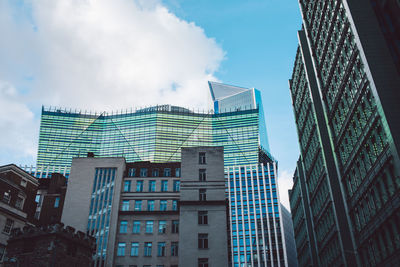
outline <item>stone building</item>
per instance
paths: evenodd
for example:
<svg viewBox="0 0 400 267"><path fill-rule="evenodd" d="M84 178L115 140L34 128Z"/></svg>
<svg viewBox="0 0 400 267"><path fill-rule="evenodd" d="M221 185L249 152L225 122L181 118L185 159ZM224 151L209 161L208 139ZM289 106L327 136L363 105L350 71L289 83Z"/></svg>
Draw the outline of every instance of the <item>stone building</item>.
<svg viewBox="0 0 400 267"><path fill-rule="evenodd" d="M44 267L50 266L65 267L75 266L76 267L84 267L91 266L92 262L92 256L95 250L95 239L79 231L76 232L74 228L68 226L64 228L63 224L56 224L42 227L26 226L21 229L17 228L13 229L10 239L8 240L7 255L4 261L4 267L16 266L37 267L37 266Z"/></svg>

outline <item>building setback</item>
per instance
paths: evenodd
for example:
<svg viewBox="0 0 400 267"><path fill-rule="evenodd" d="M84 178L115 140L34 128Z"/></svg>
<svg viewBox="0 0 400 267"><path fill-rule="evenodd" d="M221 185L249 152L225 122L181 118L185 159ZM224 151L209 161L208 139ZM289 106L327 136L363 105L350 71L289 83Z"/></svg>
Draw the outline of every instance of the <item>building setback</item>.
<svg viewBox="0 0 400 267"><path fill-rule="evenodd" d="M400 92L400 77L398 69L399 29L400 5L394 1L388 1L384 4L373 1L342 0L338 1L323 1L301 0L300 7L303 18L303 29L298 33L299 41L292 77L289 82L297 128L301 154L294 179L294 185L290 194L298 257L300 266L377 266L397 266L400 262L399 252L400 214L400 118L399 114ZM384 22L382 14L388 11Z"/></svg>

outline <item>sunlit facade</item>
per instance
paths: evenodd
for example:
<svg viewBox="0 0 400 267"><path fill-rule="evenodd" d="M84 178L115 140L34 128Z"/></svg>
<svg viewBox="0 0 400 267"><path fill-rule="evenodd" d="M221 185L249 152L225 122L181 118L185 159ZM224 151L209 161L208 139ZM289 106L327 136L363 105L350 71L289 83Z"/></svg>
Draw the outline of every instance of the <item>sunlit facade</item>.
<svg viewBox="0 0 400 267"><path fill-rule="evenodd" d="M157 106L157 107L118 114L110 114L106 113L94 114L69 111L55 108L43 108L41 122L37 166L43 169L63 168L70 165L73 157L85 157L89 151L100 157L125 157L128 162L143 161L150 161L155 163L176 161L180 161L180 153L181 147L205 146L224 146L224 152L225 166L241 164L253 164L258 162L258 157L260 144L259 123L259 109L251 109L217 114L207 113L195 113L185 109L168 106Z"/></svg>

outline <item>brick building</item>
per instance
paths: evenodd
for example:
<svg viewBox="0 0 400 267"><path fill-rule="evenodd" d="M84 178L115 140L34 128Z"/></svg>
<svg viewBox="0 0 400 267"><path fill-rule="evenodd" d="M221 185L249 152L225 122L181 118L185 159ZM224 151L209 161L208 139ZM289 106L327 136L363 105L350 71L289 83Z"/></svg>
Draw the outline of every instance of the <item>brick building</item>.
<svg viewBox="0 0 400 267"><path fill-rule="evenodd" d="M36 196L35 200L37 204L36 210L35 217L38 221L37 225L45 225L57 223L61 222L61 218L64 202L67 185L67 179L62 174L56 173L52 173L50 178L46 178L38 179L39 185Z"/></svg>
<svg viewBox="0 0 400 267"><path fill-rule="evenodd" d="M18 227L23 227L27 225L33 225L35 222L34 216L36 207L35 197L39 182L32 176L15 165L13 164L0 166L0 263L4 255L6 244L12 229Z"/></svg>

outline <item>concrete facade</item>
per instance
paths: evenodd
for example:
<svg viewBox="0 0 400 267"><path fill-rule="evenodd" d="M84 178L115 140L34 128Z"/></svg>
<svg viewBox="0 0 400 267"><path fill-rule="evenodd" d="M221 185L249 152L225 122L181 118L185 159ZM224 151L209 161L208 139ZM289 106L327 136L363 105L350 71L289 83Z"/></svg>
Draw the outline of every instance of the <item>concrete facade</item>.
<svg viewBox="0 0 400 267"><path fill-rule="evenodd" d="M106 266L112 266L113 262L115 240L118 217L118 210L120 201L122 181L123 175L125 171L125 158L89 158L74 158L72 162L71 173L69 178L63 212L61 220L64 224L71 226L80 231L85 232L89 231L97 240L97 244L96 261ZM104 170L115 170L114 180L98 177L97 172ZM106 196L105 192L109 192L107 198L111 199L110 203L105 203ZM100 185L100 181L105 181L101 184Z"/></svg>
<svg viewBox="0 0 400 267"><path fill-rule="evenodd" d="M225 200L225 184L223 158L223 147L197 147L193 148L182 148L182 173L181 186L180 213L179 264L182 266L201 266L200 262L209 264L206 266L228 266L227 231L227 203ZM200 212L207 212L207 223L201 223L199 216ZM200 180L200 170L205 170L206 175L205 179ZM202 195L201 190L205 190L205 197ZM204 154L205 160L201 161ZM204 240L198 240L204 238Z"/></svg>

